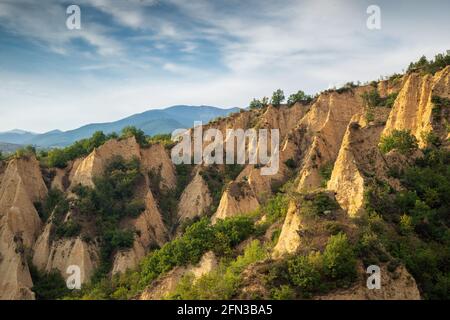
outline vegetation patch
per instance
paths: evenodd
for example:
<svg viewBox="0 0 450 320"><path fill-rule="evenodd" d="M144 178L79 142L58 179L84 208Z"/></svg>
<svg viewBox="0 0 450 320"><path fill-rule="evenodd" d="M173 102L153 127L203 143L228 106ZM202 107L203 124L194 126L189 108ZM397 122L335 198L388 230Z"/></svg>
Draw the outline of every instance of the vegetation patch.
<svg viewBox="0 0 450 320"><path fill-rule="evenodd" d="M150 284L157 278L177 266L184 266L188 264L197 264L200 260L203 254L210 250L214 251L216 255L226 257L231 255L234 247L246 239L255 232L254 222L252 218L244 216L240 216L218 221L215 225L211 225L208 218L203 218L199 221L194 223L186 228L186 232L181 236L167 243L162 247L148 254L141 262L137 270L127 272L123 274L117 275L109 279L105 273L102 278L94 281L80 292L75 294L77 298L98 299L128 299L134 296Z"/></svg>
<svg viewBox="0 0 450 320"><path fill-rule="evenodd" d="M274 298L278 298L287 297L291 299L294 297L309 298L316 294L323 294L337 288L346 288L352 285L356 278L356 249L349 241L344 233L339 233L330 237L323 252L315 251L305 254L296 255L278 264L273 265L267 277L267 285L274 288L272 294Z"/></svg>
<svg viewBox="0 0 450 320"><path fill-rule="evenodd" d="M140 164L138 160L134 159L127 161L120 157L115 157L106 168L102 176L94 179L95 188L91 188L79 185L72 191L79 197L74 203L74 207L79 215L95 220L96 234L100 240L101 249L100 251L101 261L100 266L94 275L94 279L99 280L110 271L111 265L111 257L117 250L131 247L134 240L134 231L120 228L119 223L123 218L128 217L136 218L145 208L144 203L135 199L134 194L136 186L143 181L143 177L140 171Z"/></svg>
<svg viewBox="0 0 450 320"><path fill-rule="evenodd" d="M368 221L363 243L368 252L377 252L381 244L394 259L402 262L413 276L417 283L423 297L427 299L448 299L450 293L449 289L450 233L450 220L448 214L450 210L450 201L448 196L450 192L450 152L434 147L424 150L424 157L417 160L415 164L399 173L399 178L404 189L399 192L394 192L382 184L372 186L366 195L367 203L366 207L370 215ZM369 257L372 261L375 257ZM381 218L374 219L377 216Z"/></svg>
<svg viewBox="0 0 450 320"><path fill-rule="evenodd" d="M256 262L266 259L268 255L267 249L257 240L253 240L245 249L243 254L230 262L223 261L218 268L194 281L194 278L192 274L185 275L178 285L175 291L169 295L168 299L197 300L201 300L218 299L222 300L231 299L235 297L242 282L242 272L250 265Z"/></svg>
<svg viewBox="0 0 450 320"><path fill-rule="evenodd" d="M331 178L332 172L334 167L334 163L329 162L327 163L326 163L319 168L319 173L322 179L321 183L321 187L325 188L326 187L328 182Z"/></svg>
<svg viewBox="0 0 450 320"><path fill-rule="evenodd" d="M434 74L439 71L443 69L450 64L450 54L437 54L433 60L428 60L424 55L416 62L411 63L407 69L407 73L418 72L425 74Z"/></svg>
<svg viewBox="0 0 450 320"><path fill-rule="evenodd" d="M409 130L394 130L390 135L382 137L380 141L379 148L382 153L387 153L392 150L396 150L402 154L407 155L411 154L415 150L417 150L418 146L417 139L411 134Z"/></svg>
<svg viewBox="0 0 450 320"><path fill-rule="evenodd" d="M32 291L35 293L37 300L55 300L68 294L70 291L67 287L64 279L58 270L54 270L48 273L40 271L29 261L28 265L33 283Z"/></svg>

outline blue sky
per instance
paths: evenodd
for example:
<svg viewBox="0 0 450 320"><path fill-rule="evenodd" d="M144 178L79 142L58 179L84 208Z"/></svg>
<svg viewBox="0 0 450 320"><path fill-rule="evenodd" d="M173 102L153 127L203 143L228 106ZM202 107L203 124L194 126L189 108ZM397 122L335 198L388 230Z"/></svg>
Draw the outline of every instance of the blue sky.
<svg viewBox="0 0 450 320"><path fill-rule="evenodd" d="M450 2L446 1L316 0L305 1L295 0L267 1L261 0L75 0L70 2L59 0L0 0L0 131L18 128L41 132L57 129L68 130L87 123L115 120L138 112L177 104L208 105L223 107L245 107L252 98L271 94L275 89L282 88L287 94L302 89L310 94L350 81L365 81L402 71L409 63L424 54L431 58L434 54L450 49ZM72 3L81 7L81 30L68 30L65 23L67 18L66 9ZM366 28L367 6L375 4L381 8L381 30L370 30Z"/></svg>

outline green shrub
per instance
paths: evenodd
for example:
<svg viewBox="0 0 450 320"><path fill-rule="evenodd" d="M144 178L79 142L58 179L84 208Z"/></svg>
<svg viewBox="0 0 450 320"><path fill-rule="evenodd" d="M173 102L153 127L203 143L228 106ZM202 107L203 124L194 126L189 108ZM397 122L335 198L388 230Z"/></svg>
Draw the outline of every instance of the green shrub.
<svg viewBox="0 0 450 320"><path fill-rule="evenodd" d="M409 130L394 130L390 135L382 137L380 141L379 147L381 152L386 153L394 149L405 155L411 154L412 152L418 148L417 139L411 134Z"/></svg>
<svg viewBox="0 0 450 320"><path fill-rule="evenodd" d="M28 158L36 155L36 150L34 146L29 145L22 148L17 149L15 153L15 158L19 159L22 158Z"/></svg>
<svg viewBox="0 0 450 320"><path fill-rule="evenodd" d="M415 165L409 167L399 173L399 178L402 184L403 191L394 194L384 193L381 197L377 187L369 192L372 211L380 213L385 220L394 222L400 234L386 234L386 230L372 228L392 257L402 262L415 279L421 291L423 298L428 299L448 299L449 295L447 278L449 274L448 265L450 258L450 238L448 212L450 212L450 201L448 195L450 191L450 160L449 151L437 148L424 149L424 156L416 160Z"/></svg>
<svg viewBox="0 0 450 320"><path fill-rule="evenodd" d="M113 137L115 136L113 135L106 136L102 131L97 131L89 138L80 140L67 147L61 149L57 148L51 150L46 153L48 154L42 154L41 159L44 164L50 167L66 168L67 162L83 156L87 155Z"/></svg>
<svg viewBox="0 0 450 320"><path fill-rule="evenodd" d="M293 300L295 297L295 291L288 285L282 285L278 288L276 288L272 290L272 298L275 300Z"/></svg>
<svg viewBox="0 0 450 320"><path fill-rule="evenodd" d="M141 147L145 147L148 146L148 142L146 137L144 131L133 126L128 126L123 128L121 134L120 138L122 139L126 139L134 136L137 142Z"/></svg>
<svg viewBox="0 0 450 320"><path fill-rule="evenodd" d="M261 211L265 213L267 215L267 219L269 223L273 223L284 218L287 212L289 201L287 197L283 194L278 194L274 197L270 198L266 204L264 206Z"/></svg>
<svg viewBox="0 0 450 320"><path fill-rule="evenodd" d="M75 237L79 235L81 230L81 225L75 222L71 221L67 221L56 226L55 233L57 238L68 238Z"/></svg>
<svg viewBox="0 0 450 320"><path fill-rule="evenodd" d="M325 215L339 208L339 206L335 200L331 198L326 192L320 192L315 194L310 194L303 197L303 201L301 205L300 212L306 216L313 216L311 217L321 216Z"/></svg>
<svg viewBox="0 0 450 320"><path fill-rule="evenodd" d="M36 296L36 300L55 300L69 293L69 289L67 288L66 283L60 272L56 270L46 273L39 271L30 261L28 264L31 276L33 283L32 289Z"/></svg>
<svg viewBox="0 0 450 320"><path fill-rule="evenodd" d="M172 140L172 135L170 134L157 134L147 138L147 143L150 144L154 144L158 143L164 146L165 148L170 149L177 143L173 141Z"/></svg>
<svg viewBox="0 0 450 320"><path fill-rule="evenodd" d="M437 54L433 60L428 61L426 57L422 56L419 61L410 64L408 68L407 73L418 72L434 74L439 71L443 69L450 64L450 56L447 52L447 54Z"/></svg>
<svg viewBox="0 0 450 320"><path fill-rule="evenodd" d="M322 179L321 185L322 187L326 187L327 184L331 177L334 166L334 164L330 162L328 162L320 167L319 169L319 173Z"/></svg>
<svg viewBox="0 0 450 320"><path fill-rule="evenodd" d="M287 261L288 277L289 281L298 288L303 297L308 298L313 294L320 292L324 293L333 288L346 287L350 285L356 278L356 259L354 247L349 243L345 234L341 233L330 237L323 253L317 252L312 252L307 255L302 255L291 258Z"/></svg>
<svg viewBox="0 0 450 320"><path fill-rule="evenodd" d="M298 92L290 95L287 101L287 103L290 107L291 106L298 102L299 103L307 103L312 101L312 97L310 95L306 95L303 91L299 90Z"/></svg>
<svg viewBox="0 0 450 320"><path fill-rule="evenodd" d="M254 230L253 221L247 217L236 217L218 221L214 226L210 225L208 219L204 218L188 227L184 235L164 245L161 249L154 252L144 259L141 265L141 283L144 285L148 284L161 274L170 270L175 266L198 263L202 255L209 250L214 250L219 256L230 252L231 248L235 246L251 235Z"/></svg>
<svg viewBox="0 0 450 320"><path fill-rule="evenodd" d="M288 168L293 170L297 168L297 164L294 159L291 158L287 160L286 159L285 164Z"/></svg>
<svg viewBox="0 0 450 320"><path fill-rule="evenodd" d="M285 96L283 91L280 88L273 93L271 101L271 104L276 107L280 106L281 103L285 100Z"/></svg>
<svg viewBox="0 0 450 320"><path fill-rule="evenodd" d="M398 96L398 93L391 93L393 94L389 94L384 100L384 105L389 108L392 108Z"/></svg>
<svg viewBox="0 0 450 320"><path fill-rule="evenodd" d="M249 108L253 110L254 109L258 109L263 108L263 104L260 100L256 99L254 99L250 102L249 107Z"/></svg>
<svg viewBox="0 0 450 320"><path fill-rule="evenodd" d="M401 216L400 221L400 226L399 224L400 231L403 235L407 235L412 233L411 232L415 229L414 228L413 222L411 217L405 214Z"/></svg>
<svg viewBox="0 0 450 320"><path fill-rule="evenodd" d="M140 171L140 162L136 159L126 161L121 157L115 157L109 162L104 171L102 176L94 178L95 189L79 185L72 190L79 197L74 202L74 206L80 214L96 221L96 232L100 239L101 251L101 264L94 278L97 281L103 278L110 270L112 254L117 250L131 247L134 239L134 232L131 230L121 230L118 225L124 217L137 217L145 208L144 203L134 198L136 186L144 179Z"/></svg>
<svg viewBox="0 0 450 320"><path fill-rule="evenodd" d="M362 94L363 101L365 102L368 108L373 113L373 109L377 107L385 107L392 108L395 101L398 95L398 93L392 93L383 98L379 94L376 88Z"/></svg>
<svg viewBox="0 0 450 320"><path fill-rule="evenodd" d="M369 108L373 108L379 106L382 101L382 99L379 94L377 90L378 89L372 89L371 91L365 92L362 95L362 97L364 101Z"/></svg>
<svg viewBox="0 0 450 320"><path fill-rule="evenodd" d="M57 214L63 212L63 214L67 213L69 206L68 202L65 198L64 193L57 189L50 189L46 197L42 203L38 202L34 204L36 208L39 216L43 222L46 222L50 216L57 206L59 207L55 215L57 218L61 214Z"/></svg>
<svg viewBox="0 0 450 320"><path fill-rule="evenodd" d="M356 261L354 249L348 240L346 234L340 233L337 235L331 236L329 239L323 254L323 263L325 274L330 278L337 281L339 283L344 286L353 282L356 277Z"/></svg>
<svg viewBox="0 0 450 320"><path fill-rule="evenodd" d="M239 256L234 260L229 263L223 263L216 269L202 276L194 282L193 276L189 274L182 279L173 293L168 297L174 299L193 300L214 299L227 300L234 297L242 280L242 273L246 267L255 262L263 260L267 257L267 250L262 246L258 240L253 240L244 250L243 255Z"/></svg>
<svg viewBox="0 0 450 320"><path fill-rule="evenodd" d="M313 252L306 256L300 256L292 259L288 261L288 269L290 281L301 290L303 295L306 296L313 292L318 290L322 283L322 257L320 253L315 253Z"/></svg>
<svg viewBox="0 0 450 320"><path fill-rule="evenodd" d="M431 101L433 103L433 107L432 112L434 117L438 120L440 119L441 115L441 111L445 108L450 108L450 99L434 95L433 94Z"/></svg>

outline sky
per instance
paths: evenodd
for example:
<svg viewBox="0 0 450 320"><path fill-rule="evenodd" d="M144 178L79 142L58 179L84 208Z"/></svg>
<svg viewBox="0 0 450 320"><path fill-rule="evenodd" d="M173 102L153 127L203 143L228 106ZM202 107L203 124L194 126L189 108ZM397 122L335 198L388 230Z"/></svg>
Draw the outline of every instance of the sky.
<svg viewBox="0 0 450 320"><path fill-rule="evenodd" d="M54 129L69 130L88 123L112 121L143 111L180 104L193 105L210 105L220 107L247 107L251 99L270 95L279 87L288 95L299 90L312 94L349 81L368 81L404 70L410 63L425 55L429 58L450 49L450 1L374 0L276 0L78 0L0 0L0 132L18 128L36 132L46 132ZM79 5L81 29L69 30L66 25L68 5ZM367 10L370 4L380 7L381 29L368 29L366 22L370 15Z"/></svg>

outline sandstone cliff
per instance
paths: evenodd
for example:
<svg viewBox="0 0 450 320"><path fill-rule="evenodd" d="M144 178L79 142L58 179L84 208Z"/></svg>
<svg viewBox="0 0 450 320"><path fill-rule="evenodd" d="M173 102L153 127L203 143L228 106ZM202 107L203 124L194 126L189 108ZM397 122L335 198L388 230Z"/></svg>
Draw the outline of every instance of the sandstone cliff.
<svg viewBox="0 0 450 320"><path fill-rule="evenodd" d="M10 161L3 175L0 187L0 299L33 299L34 295L31 291L32 283L26 258L35 242L41 227L41 221L35 208L34 203L44 198L47 192L37 160L33 157L18 159L14 159Z"/></svg>

